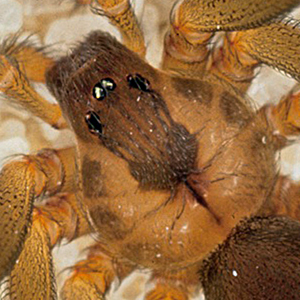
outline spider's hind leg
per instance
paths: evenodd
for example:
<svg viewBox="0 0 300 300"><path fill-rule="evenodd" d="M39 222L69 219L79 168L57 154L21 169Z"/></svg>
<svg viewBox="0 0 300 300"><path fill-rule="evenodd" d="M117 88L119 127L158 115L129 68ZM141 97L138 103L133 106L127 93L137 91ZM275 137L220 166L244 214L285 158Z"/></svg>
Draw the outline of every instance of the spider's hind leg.
<svg viewBox="0 0 300 300"><path fill-rule="evenodd" d="M86 212L78 200L76 182L74 177L75 169L75 152L73 147L59 150L44 149L35 155L26 155L22 158L14 160L5 165L0 173L0 247L1 251L0 262L0 281L8 275L8 292L11 299L49 299L56 299L55 282L53 275L51 252L52 247L63 238L70 240L91 231L85 216ZM35 204L37 198L45 195L56 195L40 205Z"/></svg>

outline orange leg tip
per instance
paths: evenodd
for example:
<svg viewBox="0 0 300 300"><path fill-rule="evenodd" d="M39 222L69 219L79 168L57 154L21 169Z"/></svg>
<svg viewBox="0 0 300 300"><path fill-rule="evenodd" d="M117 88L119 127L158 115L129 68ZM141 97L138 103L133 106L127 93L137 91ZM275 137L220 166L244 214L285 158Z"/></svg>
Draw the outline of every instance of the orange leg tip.
<svg viewBox="0 0 300 300"><path fill-rule="evenodd" d="M283 98L281 100L277 105L267 105L262 108L267 118L274 129L274 135L281 136L287 139L291 136L296 136L300 135L300 98L299 85L297 85L290 94Z"/></svg>
<svg viewBox="0 0 300 300"><path fill-rule="evenodd" d="M110 1L104 0L106 1L100 0L96 0L97 4L101 5L105 10L105 15L108 17L114 17L122 14L127 11L130 7L130 5L129 1L125 0Z"/></svg>
<svg viewBox="0 0 300 300"><path fill-rule="evenodd" d="M68 128L68 125L65 120L63 116L61 116L56 122L56 123L52 125L52 127L59 130Z"/></svg>
<svg viewBox="0 0 300 300"><path fill-rule="evenodd" d="M104 300L104 295L100 293L90 280L86 276L82 276L78 276L72 277L68 279L65 283L63 288L61 292L61 299L66 300L79 299L83 299L83 300L87 299Z"/></svg>
<svg viewBox="0 0 300 300"><path fill-rule="evenodd" d="M73 273L69 279L65 283L62 292L62 298L67 300L74 299L104 299L105 292L106 293L115 277L115 273L112 266L110 258L99 256L95 256L79 262L72 268ZM86 295L90 296L86 298Z"/></svg>
<svg viewBox="0 0 300 300"><path fill-rule="evenodd" d="M81 5L90 5L92 2L92 0L76 0L76 2L75 0L76 4Z"/></svg>
<svg viewBox="0 0 300 300"><path fill-rule="evenodd" d="M153 290L148 293L147 294L145 298L147 300L187 300L190 298L189 297L186 291L185 291L179 287L171 286L172 285L157 284L154 290Z"/></svg>

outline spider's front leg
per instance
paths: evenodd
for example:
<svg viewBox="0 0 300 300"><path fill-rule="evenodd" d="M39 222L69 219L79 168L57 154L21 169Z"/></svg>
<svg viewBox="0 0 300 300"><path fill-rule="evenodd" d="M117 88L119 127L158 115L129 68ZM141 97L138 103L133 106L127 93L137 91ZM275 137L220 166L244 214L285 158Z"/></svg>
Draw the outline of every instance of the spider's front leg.
<svg viewBox="0 0 300 300"><path fill-rule="evenodd" d="M17 35L13 35L4 40L4 41L0 47L0 92L4 92L4 97L10 102L14 103L22 107L49 124L58 129L64 128L67 126L63 117L60 109L57 104L51 104L35 91L31 83L32 82L45 82L45 73L47 69L51 67L54 63L53 59L52 59L46 55L42 47L38 47L31 43L28 39L22 42L18 42L19 36Z"/></svg>
<svg viewBox="0 0 300 300"><path fill-rule="evenodd" d="M299 44L300 30L287 23L274 22L270 23L272 19L289 11L300 3L294 0L268 1L267 5L264 1L203 1L195 0L179 2L172 13L171 28L165 40L163 67L169 70L173 70L184 75L202 77L205 70L209 70L212 75L226 80L243 91L247 90L254 75L254 69L260 63L265 63L273 67L280 69L296 78L299 76L299 62L296 57L299 52ZM219 31L242 31L240 32L226 33L223 45L220 49L210 50L208 46L214 33Z"/></svg>
<svg viewBox="0 0 300 300"><path fill-rule="evenodd" d="M137 20L129 0L92 0L92 9L94 13L107 17L113 25L115 25L119 30L122 36L123 44L129 49L137 53L144 58L146 50L144 42L144 37Z"/></svg>

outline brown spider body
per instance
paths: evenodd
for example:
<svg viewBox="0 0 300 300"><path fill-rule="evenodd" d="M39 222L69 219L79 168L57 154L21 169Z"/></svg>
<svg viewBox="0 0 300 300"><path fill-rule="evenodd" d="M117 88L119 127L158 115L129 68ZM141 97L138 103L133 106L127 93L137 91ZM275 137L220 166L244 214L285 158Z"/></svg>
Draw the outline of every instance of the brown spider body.
<svg viewBox="0 0 300 300"><path fill-rule="evenodd" d="M18 43L17 37L5 40L0 51L0 89L8 99L21 105L57 129L69 127L76 135L75 147L56 149L45 149L7 163L0 172L0 244L3 254L0 260L0 280L7 276L10 299L57 299L50 249L65 238L69 241L91 233L97 241L89 248L87 258L75 265L61 292L61 299L103 299L115 278L123 279L136 269L150 269L154 286L145 296L147 300L165 299L188 300L201 286L207 300L264 299L299 299L300 287L300 189L299 184L278 174L276 154L289 143L289 137L300 133L299 103L300 93L296 88L277 105L266 105L257 111L245 94L259 64L265 63L280 69L298 79L300 67L298 56L300 33L299 28L276 18L298 5L297 1L283 0L279 6L275 0L267 4L257 1L253 4L243 0L222 1L188 0L177 2L171 14L171 24L165 38L162 70L153 68L144 60L145 48L143 36L128 0L97 0L92 7L93 11L108 18L120 30L124 45L102 31L94 31L69 54L55 61L47 56L44 51L27 41ZM31 81L45 82L60 105L51 105L34 91ZM228 31L220 48L208 47L216 31ZM92 1L78 1L77 5L86 5ZM42 204L36 201L46 196Z"/></svg>
<svg viewBox="0 0 300 300"><path fill-rule="evenodd" d="M275 150L271 129L263 118L256 116L250 106L238 95L231 94L224 87L205 81L184 79L166 74L154 69L107 35L99 32L91 35L84 43L85 50L78 60L81 49L75 50L71 59L63 59L48 76L48 82L77 136L80 167L83 184L84 201L99 232L99 238L108 253L127 259L134 264L153 269L174 270L199 263L215 246L224 240L234 226L243 218L256 213L270 193L276 175ZM105 77L112 78L117 88L101 101L93 98L91 91L96 83ZM95 111L99 116L104 130L101 135L90 134L84 118L87 111ZM131 88L126 78L130 74L140 74L150 81L151 90L147 91Z"/></svg>

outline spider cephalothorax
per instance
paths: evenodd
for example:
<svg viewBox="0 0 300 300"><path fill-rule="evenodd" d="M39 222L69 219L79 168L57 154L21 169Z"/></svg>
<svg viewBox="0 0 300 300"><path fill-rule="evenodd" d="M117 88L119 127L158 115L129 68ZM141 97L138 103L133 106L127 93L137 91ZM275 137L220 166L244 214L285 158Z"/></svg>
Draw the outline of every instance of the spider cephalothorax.
<svg viewBox="0 0 300 300"><path fill-rule="evenodd" d="M288 144L289 136L299 134L299 94L295 89L277 105L267 105L256 111L245 94L260 62L269 64L299 79L299 60L295 55L299 50L300 30L278 18L299 4L296 0L272 1L267 6L256 0L254 5L245 1L180 1L172 11L170 28L165 37L162 70L155 69L146 62L144 40L128 0L103 1L97 0L92 3L93 11L107 16L120 30L125 46L103 31L92 32L67 55L53 62L44 52L27 41L17 46L17 39L8 39L2 49L1 78L5 95L57 128L69 127L76 135L75 147L56 150L45 149L34 155L29 155L5 165L0 175L0 207L3 255L0 259L1 279L8 275L8 291L12 299L56 299L50 249L63 238L70 240L91 233L96 239L86 259L76 264L61 293L62 299L103 299L115 277L122 279L137 268L152 270L153 289L146 294L146 299L188 299L201 286L207 299L299 299L300 285L300 263L299 185L278 174L276 152ZM35 95L32 85L30 58L35 58L45 69L40 81L44 81L59 104L50 107L45 100ZM209 47L215 31L226 31L221 48ZM39 206L35 200L45 195L49 197ZM28 286L32 282L39 288L30 292ZM44 276L35 276L40 271Z"/></svg>

